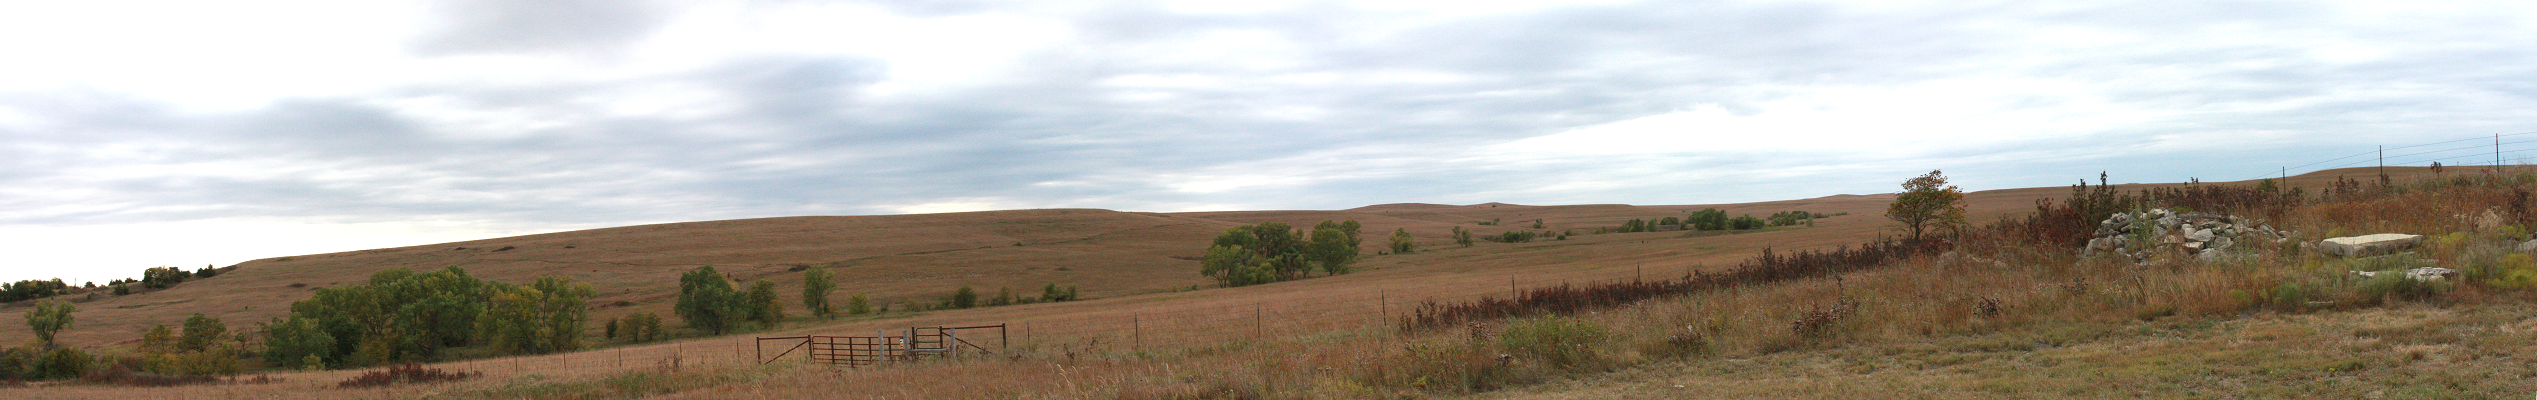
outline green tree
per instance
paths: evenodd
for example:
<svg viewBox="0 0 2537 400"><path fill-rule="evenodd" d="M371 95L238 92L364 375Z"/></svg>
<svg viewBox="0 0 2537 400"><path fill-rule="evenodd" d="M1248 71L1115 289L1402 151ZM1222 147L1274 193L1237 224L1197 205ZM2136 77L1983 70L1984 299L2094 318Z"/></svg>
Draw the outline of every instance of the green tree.
<svg viewBox="0 0 2537 400"><path fill-rule="evenodd" d="M978 293L972 288L968 286L962 286L955 291L949 298L946 305L952 308L966 309L976 307L978 300Z"/></svg>
<svg viewBox="0 0 2537 400"><path fill-rule="evenodd" d="M183 351L203 351L219 341L227 333L227 327L219 319L208 317L200 313L195 313L184 322L182 335L178 343L178 348Z"/></svg>
<svg viewBox="0 0 2537 400"><path fill-rule="evenodd" d="M1415 251L1415 237L1405 230L1407 228L1397 228L1395 232L1391 235L1390 244L1390 250L1395 254L1405 254Z"/></svg>
<svg viewBox="0 0 2537 400"><path fill-rule="evenodd" d="M1072 286L1061 288L1052 282L1047 284L1043 288L1043 292L1040 296L1040 301L1045 302L1069 301L1075 299L1075 291Z"/></svg>
<svg viewBox="0 0 2537 400"><path fill-rule="evenodd" d="M581 347L582 328L587 318L587 302L594 292L588 285L572 283L569 277L548 275L539 277L529 285L501 287L488 302L488 306L478 322L478 330L484 333L487 343L500 350L510 353L540 354L575 350Z"/></svg>
<svg viewBox="0 0 2537 400"><path fill-rule="evenodd" d="M336 338L325 330L317 319L295 317L277 318L265 324L266 344L265 359L278 365L296 360L301 368L324 368L325 359L336 351Z"/></svg>
<svg viewBox="0 0 2537 400"><path fill-rule="evenodd" d="M143 276L144 287L155 289L169 287L182 282L193 275L181 269L172 267L161 266L145 269Z"/></svg>
<svg viewBox="0 0 2537 400"><path fill-rule="evenodd" d="M835 313L828 299L828 295L836 286L831 273L824 267L812 267L803 273L803 290L802 301L806 308L813 316L824 319L834 317Z"/></svg>
<svg viewBox="0 0 2537 400"><path fill-rule="evenodd" d="M620 318L623 320L621 337L634 342L643 342L657 340L662 337L661 318L655 313L636 313Z"/></svg>
<svg viewBox="0 0 2537 400"><path fill-rule="evenodd" d="M138 346L138 350L144 354L156 354L172 352L176 350L177 339L174 331L164 324L157 324L143 335L141 342Z"/></svg>
<svg viewBox="0 0 2537 400"><path fill-rule="evenodd" d="M1457 226L1452 228L1452 237L1457 244L1464 247L1474 246L1473 233L1469 230Z"/></svg>
<svg viewBox="0 0 2537 400"><path fill-rule="evenodd" d="M1699 230L1723 230L1729 228L1730 219L1724 211L1713 208L1706 208L1692 213L1684 222Z"/></svg>
<svg viewBox="0 0 2537 400"><path fill-rule="evenodd" d="M766 280L757 280L752 284L747 296L748 319L757 322L766 329L774 329L784 318L784 312L777 294L776 283Z"/></svg>
<svg viewBox="0 0 2537 400"><path fill-rule="evenodd" d="M870 300L865 294L857 293L849 298L846 313L850 315L860 315L870 313L872 310Z"/></svg>
<svg viewBox="0 0 2537 400"><path fill-rule="evenodd" d="M57 347L55 339L57 333L72 326L75 318L76 307L70 303L56 300L47 300L40 302L26 314L27 324L44 346L48 348Z"/></svg>
<svg viewBox="0 0 2537 400"><path fill-rule="evenodd" d="M620 319L610 319L603 328L603 337L606 339L613 340L618 337L620 330Z"/></svg>
<svg viewBox="0 0 2537 400"><path fill-rule="evenodd" d="M733 288L730 280L708 265L682 274L679 299L673 311L691 327L715 335L724 334L747 315L743 303L746 299Z"/></svg>
<svg viewBox="0 0 2537 400"><path fill-rule="evenodd" d="M1315 262L1326 275L1335 275L1344 274L1352 271L1349 267L1357 258L1361 241L1357 232L1353 231L1355 222L1351 220L1344 224L1325 220L1316 225L1306 249L1307 256Z"/></svg>
<svg viewBox="0 0 2537 400"><path fill-rule="evenodd" d="M1958 187L1950 185L1940 171L1934 170L1928 174L1910 179L1902 184L1904 190L1889 206L1886 216L1900 223L1910 234L1908 240L1912 243L1922 243L1926 233L1933 231L1956 233L1965 222L1965 211L1964 194Z"/></svg>

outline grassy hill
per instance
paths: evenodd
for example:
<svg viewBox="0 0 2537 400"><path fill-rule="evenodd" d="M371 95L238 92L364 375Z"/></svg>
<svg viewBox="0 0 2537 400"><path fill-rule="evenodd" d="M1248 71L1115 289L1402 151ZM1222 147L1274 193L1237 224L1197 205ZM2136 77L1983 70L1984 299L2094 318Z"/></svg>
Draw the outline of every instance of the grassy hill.
<svg viewBox="0 0 2537 400"><path fill-rule="evenodd" d="M1625 271L1714 271L1771 248L1782 252L1859 244L1893 232L1892 222L1880 216L1892 195L1843 195L1810 199L1723 205L1571 205L1567 206L1388 204L1346 210L1143 213L1100 210L1028 210L892 216L793 217L646 225L349 252L269 258L241 263L219 276L147 293L81 298L78 326L62 333L62 343L85 347L129 347L151 324L176 324L195 312L215 316L241 327L277 316L314 288L355 283L382 269L461 267L484 279L520 283L540 274L566 275L597 288L592 321L645 311L665 314L676 297L675 274L709 264L740 279L778 281L793 315L805 314L791 301L801 268L826 265L838 274L837 299L858 292L892 303L927 303L959 286L1026 292L1049 283L1077 286L1093 300L824 321L799 320L763 335L830 334L929 324L1039 323L1045 336L1060 322L1113 321L1134 316L1198 314L1273 304L1299 304L1415 288L1471 288L1474 293L1503 293L1509 278L1617 275ZM900 392L910 397L958 397L970 394L1059 393L1132 396L1118 387L1162 378L1161 396L1224 385L1236 389L1279 383L1173 371L1233 363L1249 368L1272 368L1255 360L1321 354L1282 365L1369 365L1395 360L1331 358L1326 346L1291 352L1296 339L1281 341L1204 339L1245 344L1215 353L1103 352L1094 364L1072 364L1076 352L1052 347L1022 350L1016 364L920 366L837 378L876 384L923 373L1016 375L1009 385ZM1358 219L1370 238L1357 274L1220 290L1195 270L1208 238L1232 226L1272 221L1302 226L1337 219ZM1678 232L1578 235L1566 241L1454 246L1446 233L1455 226L1485 234L1526 227L1539 218L1546 229L1585 232L1635 219L1681 216L1706 207L1759 216L1791 210L1848 214L1820 220L1813 226L1721 235ZM1618 375L1581 375L1574 385L1531 385L1499 395L1596 398L1641 396L1596 390L1602 384L1636 387L1698 376L1711 384L1735 384L1736 379L1702 372L1737 364L1693 360L1687 364L1647 363L1655 368L1685 364L1691 372L1645 369ZM590 365L591 354L574 363L569 355L508 358L512 370L490 369L499 384L564 384L648 369L641 365L563 370L520 369L521 364ZM1398 337L1379 329L1382 318L1313 318L1303 310L1269 310L1327 324L1288 329L1292 337L1354 337L1347 349L1435 340L1428 336ZM760 393L787 393L787 382L815 383L800 372L743 368L682 373L689 386L667 385L662 393L748 381ZM1967 197L1975 223L2027 214L2039 199L2069 195L2067 187L1979 191ZM293 383L239 386L229 393L286 393L342 379L348 371L283 375ZM700 340L604 348L598 352L657 354L700 346L735 347L737 342ZM1375 256L1381 235L1402 227L1418 236L1423 252ZM124 396L183 389L36 388L51 397ZM1783 366L1790 375L1825 366L1801 360L1843 359L1835 350L1764 353L1760 357L1799 357ZM2340 176L2375 176L2373 171L2341 169L2293 177L2286 186L2319 190ZM1066 383L1076 391L1049 391L1046 373L1061 364L1106 381ZM380 398L482 390L483 383L363 394ZM1287 384L1315 387L1278 393L1315 397L1359 392L1308 379ZM2395 169L2399 180L2433 175L2423 169ZM0 330L0 340L25 341L24 330ZM1887 341L1922 340L1899 334L1875 336ZM26 304L10 304L0 312L21 313ZM450 367L487 370L483 361ZM2123 185L2124 190L2179 184Z"/></svg>

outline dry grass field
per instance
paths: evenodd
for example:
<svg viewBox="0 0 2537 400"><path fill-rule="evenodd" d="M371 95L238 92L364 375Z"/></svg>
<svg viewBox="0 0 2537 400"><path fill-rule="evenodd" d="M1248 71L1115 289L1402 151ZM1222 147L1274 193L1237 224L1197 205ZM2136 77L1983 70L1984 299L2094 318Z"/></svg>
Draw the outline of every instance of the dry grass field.
<svg viewBox="0 0 2537 400"><path fill-rule="evenodd" d="M1567 206L1391 204L1336 211L1121 212L1101 210L1030 210L893 216L795 217L648 225L383 249L270 258L242 263L220 276L129 296L81 296L78 325L60 335L64 344L112 351L132 346L152 324L176 324L195 312L219 317L241 330L281 314L316 287L360 283L379 269L459 267L488 280L523 282L540 275L565 275L596 288L593 322L642 311L669 315L678 273L709 264L742 280L769 279L783 287L791 315L807 315L794 300L802 266L830 266L840 284L834 299L861 292L886 303L926 303L961 286L1029 295L1047 283L1079 286L1089 300L960 310L904 312L820 322L799 317L775 331L624 346L602 340L590 352L439 363L441 368L485 372L488 377L459 383L352 390L325 388L360 371L272 372L280 383L151 388L50 384L0 390L8 398L632 398L793 398L837 395L928 398L1237 397L1390 397L1404 393L1361 371L1403 370L1401 349L1449 343L1461 333L1399 335L1390 324L1416 303L1502 296L1515 289L1609 280L1663 279L1731 266L1768 248L1789 251L1852 245L1895 233L1882 213L1892 195L1845 195L1813 199L1726 205L1579 205ZM1997 390L1999 386L2041 382L2075 396L2118 397L2121 392L2069 389L2091 374L2132 373L2151 378L2175 376L2168 363L2212 370L2244 358L2299 357L2314 346L2280 352L2207 357L2190 355L2248 347L2247 343L2348 344L2372 320L2433 315L2511 332L2531 329L2506 307L2406 308L2234 319L2219 311L2193 319L2132 319L2129 307L2075 310L2123 314L2112 318L2044 317L1971 329L1895 323L1827 345L1775 348L1764 321L1718 337L1718 355L1674 360L1620 349L1611 373L1556 374L1548 381L1520 381L1489 396L1544 398L1682 398L1690 387L1715 398L1806 392L1831 397L2035 395L2033 390ZM1195 270L1207 239L1232 226L1273 221L1303 226L1334 219L1358 219L1370 237L1359 273L1240 288L1218 288ZM753 337L867 333L877 329L1001 323L1013 346L996 358L844 371L786 361L757 367ZM1760 217L1780 210L1843 214L1810 225L1730 234L1671 232L1577 235L1563 241L1455 246L1446 233L1457 226L1487 234L1532 226L1583 233L1635 218L1679 217L1707 206ZM1783 322L1794 305L1842 286L1810 281L1784 289L1700 295L1584 316L1627 334L1656 335L1696 314L1746 309L1732 318ZM1951 268L1922 259L1903 268L1848 276L1849 285L1947 299L1944 288L2029 287L2076 272L2062 271L1971 283L1930 283L1906 272ZM1980 191L1967 196L1975 223L2024 215L2042 198L2065 196L2067 187ZM1421 252L1375 256L1381 235L1403 227L1419 237ZM2371 171L2343 170L2295 176L2288 186L2318 190L2340 175L2361 176ZM2164 354L2157 365L2112 371L2135 360L2101 361L2140 354ZM2176 272L2178 281L2231 282L2244 276ZM2057 325L2104 331L2074 339ZM27 332L0 329L0 340L24 341ZM2060 338L2055 346L2016 345L2039 337ZM2398 180L2432 175L2422 169L2399 169ZM1888 315L1895 321L1929 320L1926 315ZM9 304L0 313L21 314L27 304ZM1414 390L1407 393L1454 394L1460 390ZM2035 372L2075 378L2040 381Z"/></svg>

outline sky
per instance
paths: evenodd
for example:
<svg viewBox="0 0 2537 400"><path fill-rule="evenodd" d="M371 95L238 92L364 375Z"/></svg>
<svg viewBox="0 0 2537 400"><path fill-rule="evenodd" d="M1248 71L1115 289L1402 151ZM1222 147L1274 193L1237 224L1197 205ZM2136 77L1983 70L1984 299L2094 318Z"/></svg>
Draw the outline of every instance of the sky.
<svg viewBox="0 0 2537 400"><path fill-rule="evenodd" d="M254 259L638 224L805 215L864 215L1045 208L1151 211L1342 209L1383 203L1708 204L1896 192L1902 180L1938 169L1968 190L2068 185L2105 171L2117 182L2228 181L2374 162L2383 144L2393 165L2519 163L2536 149L2537 6L2527 2L2013 1L898 1L145 1L99 0L0 4L0 252L0 280L133 278L150 266L223 266Z"/></svg>

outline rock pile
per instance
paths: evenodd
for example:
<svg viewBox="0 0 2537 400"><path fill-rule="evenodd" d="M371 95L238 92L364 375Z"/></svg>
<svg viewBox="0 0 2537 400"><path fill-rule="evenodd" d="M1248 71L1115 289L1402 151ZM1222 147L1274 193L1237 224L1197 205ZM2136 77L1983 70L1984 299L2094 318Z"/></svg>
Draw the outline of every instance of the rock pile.
<svg viewBox="0 0 2537 400"><path fill-rule="evenodd" d="M2241 217L2195 212L2179 213L2168 209L2161 208L2133 213L2116 213L2102 223L2082 253L2087 256L2106 254L2120 255L2142 263L2163 249L2177 249L2206 261L2214 260L2229 250L2249 241L2276 244L2289 243L2291 234Z"/></svg>

